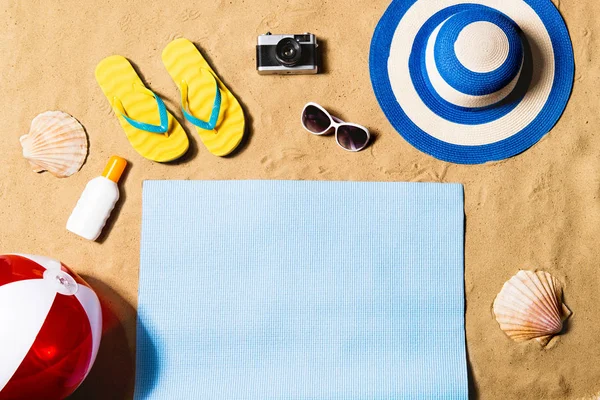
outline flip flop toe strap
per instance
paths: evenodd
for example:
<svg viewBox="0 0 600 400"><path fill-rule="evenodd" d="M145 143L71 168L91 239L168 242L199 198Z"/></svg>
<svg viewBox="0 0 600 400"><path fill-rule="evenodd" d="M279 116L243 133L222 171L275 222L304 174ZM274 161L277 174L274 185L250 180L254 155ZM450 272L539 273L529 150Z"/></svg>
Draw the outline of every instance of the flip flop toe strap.
<svg viewBox="0 0 600 400"><path fill-rule="evenodd" d="M149 89L136 84L134 84L134 91L145 94L153 97L156 101L160 119L159 125L155 125L135 120L128 116L121 101L118 97L113 97L113 108L131 125L137 129L154 133L167 135L168 127L168 113L165 105L161 98Z"/></svg>
<svg viewBox="0 0 600 400"><path fill-rule="evenodd" d="M180 85L181 95L182 110L185 117L188 120L193 124L198 127L205 130L214 130L217 124L218 119L221 107L222 95L217 80L212 71L201 67L201 72L209 72L214 81L216 92L210 117L208 121L201 120L193 115L192 114L189 108L188 95L188 85L186 81L182 80Z"/></svg>

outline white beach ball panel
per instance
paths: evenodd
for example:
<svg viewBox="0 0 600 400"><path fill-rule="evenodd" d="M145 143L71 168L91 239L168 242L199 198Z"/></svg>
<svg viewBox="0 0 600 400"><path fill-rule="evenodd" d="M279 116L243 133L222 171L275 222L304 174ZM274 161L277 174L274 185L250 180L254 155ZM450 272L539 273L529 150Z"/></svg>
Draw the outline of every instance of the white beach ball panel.
<svg viewBox="0 0 600 400"><path fill-rule="evenodd" d="M5 305L0 308L0 343L3 343L0 347L0 391L4 388L27 355L44 323L51 308L57 293L44 279L30 279L7 284L0 287L0 304Z"/></svg>
<svg viewBox="0 0 600 400"><path fill-rule="evenodd" d="M100 302L95 292L86 286L80 285L78 291L75 296L82 306L88 318L92 334L92 352L91 361L87 371L86 376L90 372L98 353L102 336L102 311Z"/></svg>

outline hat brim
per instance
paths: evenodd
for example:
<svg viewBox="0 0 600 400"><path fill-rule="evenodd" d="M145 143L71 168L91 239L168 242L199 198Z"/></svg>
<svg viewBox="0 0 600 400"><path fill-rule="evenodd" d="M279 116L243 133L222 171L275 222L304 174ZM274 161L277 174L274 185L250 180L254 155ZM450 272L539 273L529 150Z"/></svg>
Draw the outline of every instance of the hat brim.
<svg viewBox="0 0 600 400"><path fill-rule="evenodd" d="M481 0L464 3L448 0L435 1L417 0L395 0L386 11L376 28L371 45L370 60L370 70L373 87L380 106L395 129L410 143L418 149L441 160L464 164L476 164L505 159L521 153L539 141L556 123L562 114L570 96L574 75L574 60L572 46L566 25L555 6L548 0ZM458 113L447 114L443 107L434 106L423 82L419 82L411 66L415 48L422 46L420 35L424 29L436 23L435 19L446 18L444 12L456 12L465 7L491 7L505 14L521 27L532 51L533 64L532 77L527 90L496 109L468 111L464 118Z"/></svg>

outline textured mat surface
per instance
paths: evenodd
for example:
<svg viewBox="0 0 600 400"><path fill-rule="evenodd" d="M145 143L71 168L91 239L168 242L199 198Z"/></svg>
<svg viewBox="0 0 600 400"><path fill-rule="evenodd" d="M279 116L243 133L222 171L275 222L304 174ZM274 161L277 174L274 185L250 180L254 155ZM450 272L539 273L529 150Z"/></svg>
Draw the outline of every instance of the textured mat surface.
<svg viewBox="0 0 600 400"><path fill-rule="evenodd" d="M461 399L468 397L464 329L463 249L464 245L463 186L448 184L269 181L148 181L144 182L137 356L136 399L381 399L428 398Z"/></svg>

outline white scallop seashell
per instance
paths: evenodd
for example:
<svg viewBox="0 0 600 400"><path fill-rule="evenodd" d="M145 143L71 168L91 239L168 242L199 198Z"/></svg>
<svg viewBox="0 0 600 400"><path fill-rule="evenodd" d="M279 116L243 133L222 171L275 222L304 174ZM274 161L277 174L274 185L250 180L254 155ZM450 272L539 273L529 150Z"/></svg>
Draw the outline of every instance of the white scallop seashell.
<svg viewBox="0 0 600 400"><path fill-rule="evenodd" d="M563 294L560 282L547 272L540 271L536 272L521 270L508 281L504 285L494 301L493 312L500 327L513 341L520 342L536 339L543 347L547 345L551 338L562 331L564 321L571 315L571 311L562 302Z"/></svg>
<svg viewBox="0 0 600 400"><path fill-rule="evenodd" d="M23 148L23 155L29 162L35 172L47 171L60 178L70 176L81 168L87 156L88 146L87 136L83 127L77 120L68 114L61 111L49 111L39 115L33 119L29 133L20 137L20 141Z"/></svg>

